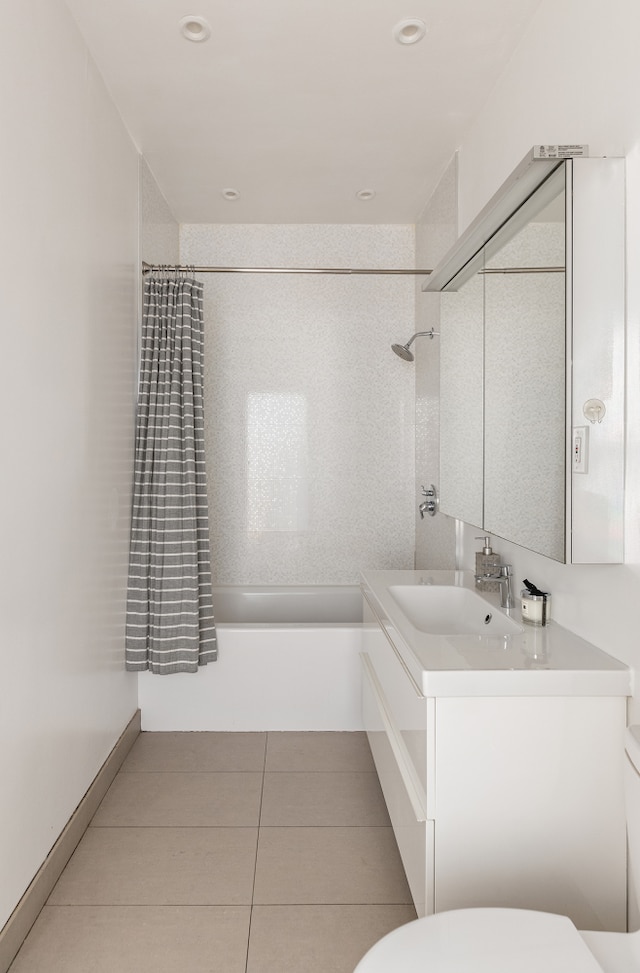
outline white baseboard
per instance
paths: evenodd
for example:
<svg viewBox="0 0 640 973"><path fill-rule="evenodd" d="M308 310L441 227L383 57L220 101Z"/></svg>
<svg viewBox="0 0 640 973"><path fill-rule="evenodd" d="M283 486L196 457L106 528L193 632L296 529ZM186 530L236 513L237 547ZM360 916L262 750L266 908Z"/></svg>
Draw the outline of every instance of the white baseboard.
<svg viewBox="0 0 640 973"><path fill-rule="evenodd" d="M141 727L141 712L137 710L118 740L73 814L7 922L0 932L0 973L6 973L59 878L138 735Z"/></svg>

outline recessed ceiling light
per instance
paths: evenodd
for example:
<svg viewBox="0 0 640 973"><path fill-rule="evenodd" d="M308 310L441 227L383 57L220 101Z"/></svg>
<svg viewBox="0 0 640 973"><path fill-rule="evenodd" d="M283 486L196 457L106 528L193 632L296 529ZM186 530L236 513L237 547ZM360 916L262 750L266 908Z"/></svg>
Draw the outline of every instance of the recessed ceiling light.
<svg viewBox="0 0 640 973"><path fill-rule="evenodd" d="M208 40L211 35L211 27L204 17L190 15L181 19L179 24L182 35L188 40L196 43Z"/></svg>
<svg viewBox="0 0 640 973"><path fill-rule="evenodd" d="M240 197L240 193L237 189L233 188L224 188L221 193L224 198L229 201L235 201Z"/></svg>
<svg viewBox="0 0 640 973"><path fill-rule="evenodd" d="M362 189L356 192L356 197L362 201L366 201L370 200L374 198L376 194L374 190L370 189Z"/></svg>
<svg viewBox="0 0 640 973"><path fill-rule="evenodd" d="M425 22L419 19L405 19L396 24L392 32L395 39L398 43L406 45L415 44L424 38L427 29Z"/></svg>

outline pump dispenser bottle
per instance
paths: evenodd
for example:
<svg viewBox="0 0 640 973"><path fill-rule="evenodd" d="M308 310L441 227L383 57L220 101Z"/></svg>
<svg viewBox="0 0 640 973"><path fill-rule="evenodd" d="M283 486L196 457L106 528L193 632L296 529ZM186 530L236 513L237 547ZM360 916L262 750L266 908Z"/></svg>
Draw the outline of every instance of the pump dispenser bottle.
<svg viewBox="0 0 640 973"><path fill-rule="evenodd" d="M476 537L476 539L482 539L484 543L481 551L476 552L475 561L475 569L476 578L486 575L499 575L500 556L492 551L490 536ZM495 581L488 581L480 580L475 582L479 589L488 592L500 591L500 583Z"/></svg>

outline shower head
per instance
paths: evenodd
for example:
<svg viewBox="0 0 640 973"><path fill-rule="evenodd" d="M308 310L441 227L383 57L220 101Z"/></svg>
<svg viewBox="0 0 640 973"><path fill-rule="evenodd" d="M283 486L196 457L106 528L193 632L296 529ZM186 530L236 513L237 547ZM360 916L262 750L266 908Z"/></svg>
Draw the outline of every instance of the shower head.
<svg viewBox="0 0 640 973"><path fill-rule="evenodd" d="M409 349L408 345L401 345L396 343L391 345L391 347L395 354L407 361L413 361L414 357L413 353Z"/></svg>
<svg viewBox="0 0 640 973"><path fill-rule="evenodd" d="M415 333L406 344L402 345L397 343L391 345L392 351L405 361L414 361L414 355L410 350L410 346L417 336L427 336L432 339L435 336L440 336L433 328L428 331Z"/></svg>

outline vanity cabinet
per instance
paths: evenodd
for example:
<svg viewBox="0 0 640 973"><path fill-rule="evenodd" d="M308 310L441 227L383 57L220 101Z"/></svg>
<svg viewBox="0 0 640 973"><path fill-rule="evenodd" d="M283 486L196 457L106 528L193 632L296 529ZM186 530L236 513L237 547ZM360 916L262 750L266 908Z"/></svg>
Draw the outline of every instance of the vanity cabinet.
<svg viewBox="0 0 640 973"><path fill-rule="evenodd" d="M515 907L567 914L580 929L626 930L626 848L623 787L625 695L515 694L464 694L464 679L460 693L425 694L401 635L365 586L363 653L363 712L365 728L418 916L467 907Z"/></svg>

